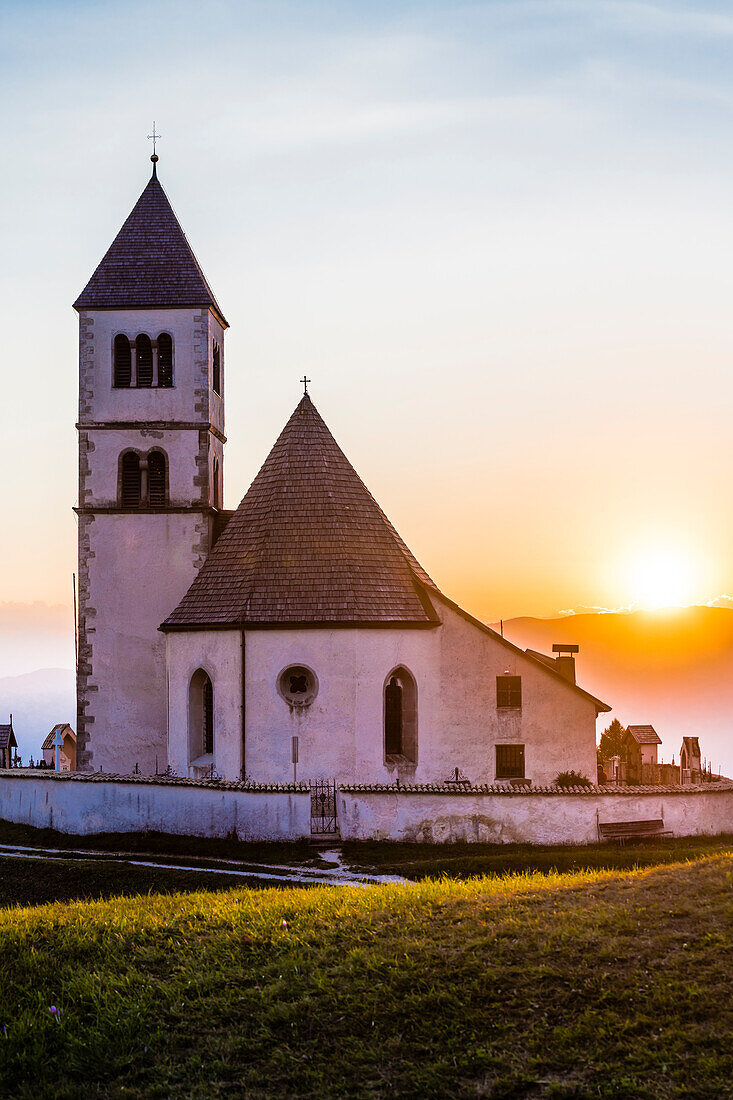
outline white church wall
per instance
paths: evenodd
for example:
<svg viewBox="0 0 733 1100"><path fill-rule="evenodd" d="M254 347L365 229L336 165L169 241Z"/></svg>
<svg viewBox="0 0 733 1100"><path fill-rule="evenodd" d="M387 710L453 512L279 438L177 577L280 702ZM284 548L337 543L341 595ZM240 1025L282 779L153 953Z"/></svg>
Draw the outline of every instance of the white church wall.
<svg viewBox="0 0 733 1100"><path fill-rule="evenodd" d="M455 745L463 745L467 758L476 764L465 773L473 782L490 783L495 781L495 745L503 743L525 744L525 776L536 785L550 785L561 771L576 770L594 782L596 777L596 717L595 704L535 661L468 621L448 603L435 596L434 601L439 609L443 624L440 630L440 709L435 732L443 769L448 764ZM522 677L522 708L496 708L496 677L507 673ZM431 776L428 781L447 778L451 766L443 774Z"/></svg>
<svg viewBox="0 0 733 1100"><path fill-rule="evenodd" d="M326 777L387 779L390 774L384 762L383 723L383 688L386 677L398 664L404 664L418 681L418 769L424 756L430 761L429 717L436 709L437 684L427 674L436 659L436 642L434 630L348 629L254 630L246 631L246 709L247 723L246 758L247 774L258 781L282 781L293 776L291 757L292 736L299 737L298 777L309 779ZM304 665L314 672L320 685L314 702L306 708L290 706L280 695L276 686L282 671L292 665Z"/></svg>
<svg viewBox="0 0 733 1100"><path fill-rule="evenodd" d="M283 791L222 789L212 785L190 785L162 780L142 782L43 775L25 773L10 775L0 772L0 819L41 828L52 828L64 833L83 835L105 832L130 832L153 831L189 836L220 837L235 835L242 841L295 840L310 836L310 791L292 788Z"/></svg>
<svg viewBox="0 0 733 1100"><path fill-rule="evenodd" d="M168 670L169 722L168 731L168 753L170 765L178 776L193 776L189 751L189 687L194 673L201 667L212 680L214 711L214 768L222 777L234 781L241 779L242 747L241 635L239 631L218 630L194 632L172 632L166 635Z"/></svg>
<svg viewBox="0 0 733 1100"><path fill-rule="evenodd" d="M88 522L92 552L85 591L86 645L91 667L86 692L93 754L90 768L113 774L130 774L137 765L146 775L165 768L167 761L166 735L167 721L165 638L157 628L192 582L199 564L195 550L208 535L208 522L199 513L137 514L98 514Z"/></svg>
<svg viewBox="0 0 733 1100"><path fill-rule="evenodd" d="M462 793L338 790L337 811L342 840L385 840L420 843L480 842L496 844L523 843L550 845L590 844L598 841L597 820L605 823L638 820L661 819L674 836L715 835L733 831L733 789L650 792L586 793Z"/></svg>
<svg viewBox="0 0 733 1100"><path fill-rule="evenodd" d="M506 741L525 744L526 777L536 784L550 784L559 772L572 769L596 779L595 705L531 659L513 651L441 602L443 625L435 629L365 629L251 630L246 632L246 774L261 782L281 782L292 777L291 738L299 738L299 777L333 776L342 781L387 782L396 779L396 770L384 761L383 688L389 673L403 664L416 679L418 703L418 745L416 766L400 770L403 782L443 782L458 768L475 784L495 781L495 745ZM277 692L278 676L288 665L306 665L319 679L319 693L309 708L290 707ZM496 676L508 672L522 676L522 709L504 712L496 707Z"/></svg>

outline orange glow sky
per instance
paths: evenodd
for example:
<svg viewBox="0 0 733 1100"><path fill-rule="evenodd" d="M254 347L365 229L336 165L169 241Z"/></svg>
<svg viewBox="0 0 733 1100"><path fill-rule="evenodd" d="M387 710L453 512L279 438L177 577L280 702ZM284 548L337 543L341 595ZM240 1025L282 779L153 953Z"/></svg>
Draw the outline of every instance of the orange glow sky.
<svg viewBox="0 0 733 1100"><path fill-rule="evenodd" d="M425 567L448 594L487 621L576 607L705 602L733 590L731 257L733 253L732 18L723 3L577 3L211 3L206 22L192 4L32 3L2 5L2 142L11 159L2 177L4 534L0 544L0 600L68 602L75 559L77 321L70 307L148 180L147 135L154 116L162 133L160 177L228 318L226 504L236 505L298 400L304 370L317 406L353 464Z"/></svg>

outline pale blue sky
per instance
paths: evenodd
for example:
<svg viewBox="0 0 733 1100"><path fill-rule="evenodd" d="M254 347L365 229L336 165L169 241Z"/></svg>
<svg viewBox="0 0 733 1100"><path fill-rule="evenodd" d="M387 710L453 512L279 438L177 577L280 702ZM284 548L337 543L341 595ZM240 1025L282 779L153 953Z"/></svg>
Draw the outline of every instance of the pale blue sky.
<svg viewBox="0 0 733 1100"><path fill-rule="evenodd" d="M161 130L161 179L232 326L227 343L227 504L236 505L298 399L298 378L307 370L316 402L343 448L422 562L449 594L486 619L585 605L619 606L644 596L635 589L635 559L672 545L690 565L689 599L704 600L733 589L731 258L733 254L733 12L723 3L564 2L412 3L9 3L0 1L0 137L6 160L0 179L3 342L6 533L0 549L0 599L68 601L75 554L76 317L70 307L146 183L152 118Z"/></svg>

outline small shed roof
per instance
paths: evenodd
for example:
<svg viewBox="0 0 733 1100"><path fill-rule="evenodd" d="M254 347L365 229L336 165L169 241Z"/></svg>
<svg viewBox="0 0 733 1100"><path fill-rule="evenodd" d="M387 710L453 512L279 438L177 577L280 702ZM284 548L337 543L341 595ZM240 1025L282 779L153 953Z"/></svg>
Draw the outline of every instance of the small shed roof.
<svg viewBox="0 0 733 1100"><path fill-rule="evenodd" d="M629 725L627 728L630 735L635 739L638 744L661 744L662 740L651 725Z"/></svg>
<svg viewBox="0 0 733 1100"><path fill-rule="evenodd" d="M0 725L0 749L6 749L10 747L17 747L17 742L13 730L12 723Z"/></svg>
<svg viewBox="0 0 733 1100"><path fill-rule="evenodd" d="M57 723L52 729L45 739L42 745L42 750L45 750L54 748L54 739L56 732L60 730L65 736L70 735L76 742L76 736L74 731L68 723Z"/></svg>

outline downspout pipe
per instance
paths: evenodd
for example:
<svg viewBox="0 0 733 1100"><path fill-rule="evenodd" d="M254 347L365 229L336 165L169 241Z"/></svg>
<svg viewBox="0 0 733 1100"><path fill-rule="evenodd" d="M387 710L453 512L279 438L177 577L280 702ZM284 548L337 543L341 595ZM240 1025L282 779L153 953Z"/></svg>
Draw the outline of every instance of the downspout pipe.
<svg viewBox="0 0 733 1100"><path fill-rule="evenodd" d="M241 631L241 777L244 782L246 776L246 669L245 646L245 631L243 628Z"/></svg>

